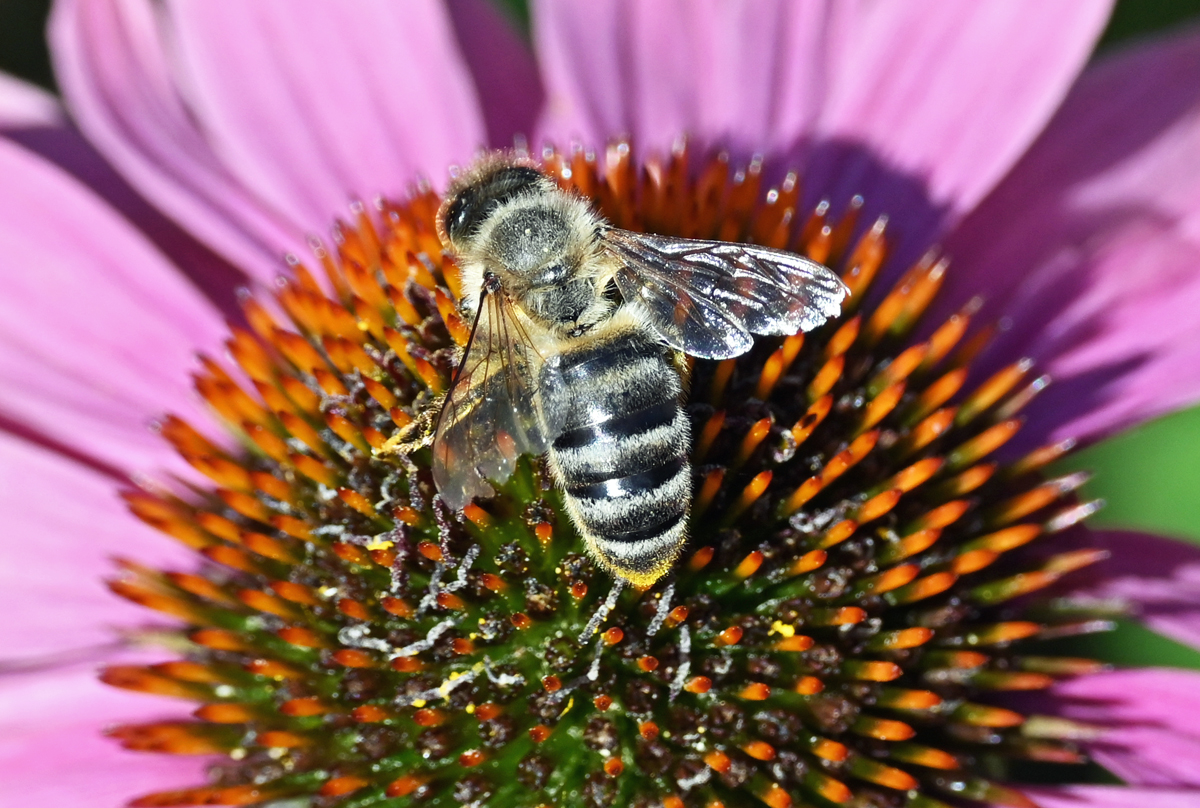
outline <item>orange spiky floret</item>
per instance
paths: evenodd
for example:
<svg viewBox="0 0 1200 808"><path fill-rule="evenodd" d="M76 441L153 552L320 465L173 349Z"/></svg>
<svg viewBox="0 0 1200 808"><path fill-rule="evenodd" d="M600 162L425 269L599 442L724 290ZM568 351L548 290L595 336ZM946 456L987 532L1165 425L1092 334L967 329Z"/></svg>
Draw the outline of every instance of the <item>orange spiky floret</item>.
<svg viewBox="0 0 1200 808"><path fill-rule="evenodd" d="M1053 613L1043 608L1037 621L995 607L1035 593L1101 556L1083 549L1026 561L1025 549L1074 526L1097 506L1073 501L1081 478L1042 480L1038 470L1073 447L1068 441L1007 461L1001 452L1022 427L1017 413L1046 382L1021 361L974 385L969 362L987 340L986 328L972 333L973 302L917 342L909 339L949 270L944 258L928 253L889 290L876 291L888 249L884 220L859 225L860 198L839 216L828 201L802 212L800 177L788 173L771 189L761 161L739 170L720 155L697 166L683 143L668 156L636 164L627 143L599 153L545 151L542 164L566 188L590 198L618 226L707 238L748 239L829 261L853 291L844 317L811 334L765 340L740 359L691 363L696 479L690 548L672 573L648 590L619 589L583 554L537 459L524 460L496 498L451 515L434 498L427 453L389 455L386 441L432 406L452 378L468 320L456 306L463 292L434 231L438 197L420 188L405 202L355 206L328 246L314 245L312 270L295 259L272 307L250 298L228 348L249 386L215 360L204 360L196 388L246 448L232 454L180 419L164 418L160 431L214 487L201 497L130 491L133 513L223 568L163 573L126 562L111 586L117 594L186 622L192 657L167 665L110 667L103 679L115 686L199 702L193 720L117 728L112 737L132 749L218 755L213 784L145 796L139 805L249 804L300 798L359 806L421 798L502 805L787 806L819 802L901 805L916 790L923 808L962 796L1020 803L1020 795L987 779L1011 757L1072 763L1082 758L1068 740L1022 737L1025 716L987 700L1096 670L1088 660L1020 655L1020 642L1055 631Z"/></svg>

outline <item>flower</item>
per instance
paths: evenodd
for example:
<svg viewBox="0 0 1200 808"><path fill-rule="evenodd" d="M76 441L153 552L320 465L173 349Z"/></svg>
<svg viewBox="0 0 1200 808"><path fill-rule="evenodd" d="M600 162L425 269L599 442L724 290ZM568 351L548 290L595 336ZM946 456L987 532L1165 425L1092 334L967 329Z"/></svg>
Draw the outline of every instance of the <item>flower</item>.
<svg viewBox="0 0 1200 808"><path fill-rule="evenodd" d="M761 6L746 14L659 6L539 5L534 26L546 104L534 130L538 79L527 57L481 5L347 8L330 4L159 7L137 2L61 2L52 29L59 72L74 119L96 149L160 214L115 180L68 128L57 128L55 104L18 86L5 91L0 237L7 263L0 398L4 419L7 609L24 614L6 647L17 652L0 701L14 725L2 770L27 801L118 799L198 781L195 762L123 755L90 734L102 722L147 720L171 710L92 684L90 664L101 657L137 672L147 653L113 642L112 626L145 626L145 614L98 595L103 558L114 551L155 568L189 569L191 555L163 545L122 514L111 495L141 469L193 474L142 429L146 417L168 409L197 424L206 421L179 372L195 349L217 355L237 281L273 279L278 255L325 228L351 195L402 194L417 172L436 178L483 140L503 145L515 130L597 144L628 132L643 159L667 153L681 129L692 132L691 148L724 145L735 167L762 153L765 186L788 165L803 168L805 212L827 195L838 212L861 192L864 224L886 211L896 247L889 267L906 268L937 238L955 258L943 295L946 315L982 291L989 299L975 320L1006 318L1010 326L982 359L981 379L1030 355L1057 380L1029 406L1023 449L1068 438L1090 439L1194 399L1196 274L1190 237L1196 184L1186 157L1196 138L1195 36L1143 46L1095 65L1062 100L1108 10L1101 2L1044 9L1033 3L986 3L921 17L900 6ZM1121 672L1073 680L1061 688L1061 716L1116 727L1091 742L1097 756L1139 789L1089 786L1037 794L1049 806L1073 797L1119 805L1146 798L1185 800L1195 785L1194 730L1160 707L1189 676L1155 672ZM1150 625L1194 638L1194 608L1188 556L1145 572L1118 566L1103 586L1147 602ZM201 370L211 401L236 400L213 369ZM1150 771L1144 761L1169 743L1174 766ZM1118 559L1148 539L1109 535ZM1064 699L1114 699L1122 708L1074 707ZM176 684L202 672L176 666L159 671ZM175 420L161 426L179 444L194 440ZM92 195L62 169L96 185Z"/></svg>

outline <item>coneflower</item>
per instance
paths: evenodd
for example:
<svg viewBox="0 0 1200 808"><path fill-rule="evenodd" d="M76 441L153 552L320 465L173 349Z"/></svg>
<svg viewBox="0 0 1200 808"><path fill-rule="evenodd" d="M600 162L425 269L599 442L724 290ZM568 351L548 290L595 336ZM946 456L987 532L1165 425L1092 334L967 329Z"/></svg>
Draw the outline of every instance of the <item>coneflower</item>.
<svg viewBox="0 0 1200 808"><path fill-rule="evenodd" d="M971 304L941 323L921 323L951 265L934 251L925 255L889 290L872 288L887 252L886 221L859 222L857 198L843 217L798 209L802 179L793 172L766 190L761 160L738 169L724 155L697 158L682 144L667 158L636 165L625 142L597 155L580 150L542 153L545 170L622 228L767 245L799 252L836 269L853 292L843 317L812 333L762 341L738 360L693 363L690 399L696 475L689 545L675 571L649 589L622 588L587 557L538 458L528 458L495 498L452 513L437 499L426 452L398 457L385 444L445 392L466 334L455 267L434 233L438 196L427 190L357 211L309 261L295 260L271 299L244 298L246 328L235 327L227 345L237 371L206 358L195 387L238 439L236 451L179 418L163 419L161 434L213 484L204 489L128 491L134 513L204 557L196 570L160 570L125 561L110 587L121 596L184 621L177 662L106 669L108 684L196 702L192 719L121 726L111 734L129 749L216 756L210 782L142 796L135 805L252 804L309 796L319 805L639 806L848 805L929 808L968 801L1032 805L1004 782L1014 761L1080 762L1085 758L1070 740L1084 727L1012 710L1003 697L1098 669L1092 661L1048 655L1039 641L1104 627L1081 613L1057 611L1036 593L1104 555L1091 549L1043 551L1045 537L1070 530L1098 507L1073 495L1084 476L1047 477L1042 469L1072 448L1067 440L1016 457L1003 451L1046 379L1026 360L979 379L969 369L991 334Z"/></svg>

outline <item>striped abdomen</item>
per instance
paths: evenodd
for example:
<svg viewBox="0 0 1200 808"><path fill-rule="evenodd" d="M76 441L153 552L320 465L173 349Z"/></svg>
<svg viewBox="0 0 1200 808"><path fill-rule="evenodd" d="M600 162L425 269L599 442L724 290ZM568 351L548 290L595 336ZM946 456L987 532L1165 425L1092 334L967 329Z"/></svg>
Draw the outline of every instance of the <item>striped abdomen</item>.
<svg viewBox="0 0 1200 808"><path fill-rule="evenodd" d="M631 330L563 354L558 367L562 374L562 390L550 396L550 406L562 406L563 429L550 448L549 457L564 492L566 508L593 554L611 571L637 585L647 585L664 575L676 558L684 541L691 494L691 472L687 457L691 447L689 422L681 407L682 383L670 350Z"/></svg>

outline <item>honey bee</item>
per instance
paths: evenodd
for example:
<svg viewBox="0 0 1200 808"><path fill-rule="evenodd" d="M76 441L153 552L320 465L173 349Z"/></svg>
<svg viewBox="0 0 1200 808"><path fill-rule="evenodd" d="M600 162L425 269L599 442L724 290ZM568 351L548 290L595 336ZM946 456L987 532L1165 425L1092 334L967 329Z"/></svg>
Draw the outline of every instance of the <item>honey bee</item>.
<svg viewBox="0 0 1200 808"><path fill-rule="evenodd" d="M508 479L520 455L544 455L568 514L594 559L612 574L637 586L650 586L670 570L685 543L692 488L690 424L682 406L686 388L685 354L707 359L734 358L752 347L752 334L788 335L813 329L839 313L848 289L832 271L799 255L757 246L636 233L614 228L579 197L562 189L530 160L494 154L481 160L453 183L438 214L438 234L456 257L464 289L461 309L472 327L458 370L439 412L433 439L433 477L443 501L454 510L495 493L491 483Z"/></svg>

